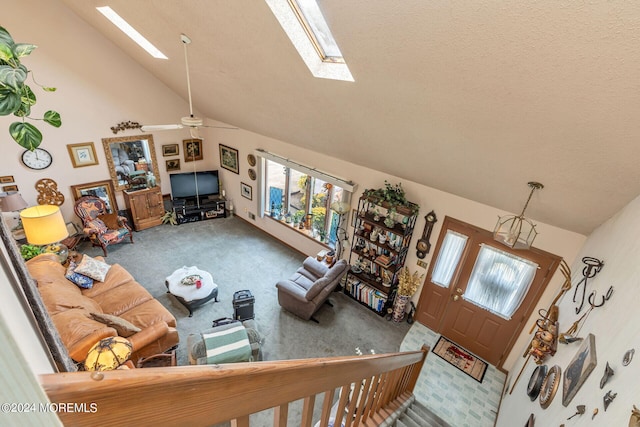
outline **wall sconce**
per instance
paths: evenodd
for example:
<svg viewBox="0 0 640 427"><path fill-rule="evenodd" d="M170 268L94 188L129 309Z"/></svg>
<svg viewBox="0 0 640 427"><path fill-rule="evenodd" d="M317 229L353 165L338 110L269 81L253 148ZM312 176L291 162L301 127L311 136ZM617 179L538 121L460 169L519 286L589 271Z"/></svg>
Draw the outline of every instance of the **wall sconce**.
<svg viewBox="0 0 640 427"><path fill-rule="evenodd" d="M506 215L499 218L494 230L493 235L495 240L505 245L514 249L529 249L538 233L535 228L536 226L532 221L524 217L524 215L534 191L544 188L543 184L536 182L528 182L528 186L531 188L531 192L520 215Z"/></svg>

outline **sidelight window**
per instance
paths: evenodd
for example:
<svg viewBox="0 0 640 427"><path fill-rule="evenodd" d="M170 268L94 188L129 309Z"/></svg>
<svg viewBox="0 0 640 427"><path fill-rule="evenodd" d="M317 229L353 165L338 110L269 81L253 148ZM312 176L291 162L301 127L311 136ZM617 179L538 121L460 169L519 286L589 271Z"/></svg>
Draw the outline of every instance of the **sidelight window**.
<svg viewBox="0 0 640 427"><path fill-rule="evenodd" d="M433 269L431 281L435 284L443 287L448 288L459 263L467 241L468 237L460 233L448 229L447 231Z"/></svg>

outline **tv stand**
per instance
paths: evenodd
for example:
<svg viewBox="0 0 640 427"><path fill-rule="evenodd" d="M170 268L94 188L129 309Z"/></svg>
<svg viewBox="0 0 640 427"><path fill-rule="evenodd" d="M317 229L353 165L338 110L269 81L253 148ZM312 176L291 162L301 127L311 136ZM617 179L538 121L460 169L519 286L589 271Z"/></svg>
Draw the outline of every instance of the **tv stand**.
<svg viewBox="0 0 640 427"><path fill-rule="evenodd" d="M226 217L226 200L219 195L200 200L199 206L196 200L188 199L176 199L172 200L173 210L176 216L177 222L179 224L217 218L222 218Z"/></svg>

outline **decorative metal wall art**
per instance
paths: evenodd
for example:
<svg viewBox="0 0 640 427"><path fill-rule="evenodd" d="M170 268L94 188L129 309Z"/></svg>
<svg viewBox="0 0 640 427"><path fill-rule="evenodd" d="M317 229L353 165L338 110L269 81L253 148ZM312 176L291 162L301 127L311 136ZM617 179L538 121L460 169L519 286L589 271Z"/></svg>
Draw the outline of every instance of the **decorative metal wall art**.
<svg viewBox="0 0 640 427"><path fill-rule="evenodd" d="M633 358L634 352L635 354L635 349L631 349L624 353L622 362L623 366L628 366Z"/></svg>
<svg viewBox="0 0 640 427"><path fill-rule="evenodd" d="M582 289L579 306L576 309L576 314L580 313L584 305L586 294L587 281L592 278L598 273L600 272L605 262L592 257L583 257L582 261L585 265L582 271L583 277L580 281L576 286L574 291L573 302L577 302L578 292Z"/></svg>
<svg viewBox="0 0 640 427"><path fill-rule="evenodd" d="M125 121L127 122L121 122L114 126L110 128L114 134L116 134L121 131L123 131L127 129L139 129L143 126L137 122L129 121Z"/></svg>
<svg viewBox="0 0 640 427"><path fill-rule="evenodd" d="M608 381L610 377L614 375L614 371L613 370L610 366L608 362L607 361L605 368L605 370L600 382L600 389L603 389L605 385Z"/></svg>
<svg viewBox="0 0 640 427"><path fill-rule="evenodd" d="M617 394L618 393L612 393L612 390L609 390L605 395L603 398L604 409L606 413L606 411L611 402L616 398Z"/></svg>
<svg viewBox="0 0 640 427"><path fill-rule="evenodd" d="M567 367L564 372L563 389L563 399L562 403L566 408L593 370L597 364L595 337L593 334L589 334L582 344L578 351Z"/></svg>

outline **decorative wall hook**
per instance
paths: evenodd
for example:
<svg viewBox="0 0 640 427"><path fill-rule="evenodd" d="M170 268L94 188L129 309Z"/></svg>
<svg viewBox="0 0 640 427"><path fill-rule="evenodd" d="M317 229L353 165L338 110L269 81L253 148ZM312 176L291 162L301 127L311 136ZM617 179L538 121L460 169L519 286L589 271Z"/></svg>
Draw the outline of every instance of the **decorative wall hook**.
<svg viewBox="0 0 640 427"><path fill-rule="evenodd" d="M592 291L588 297L588 301L591 306L595 308L602 307L605 303L605 302L609 300L613 292L613 286L610 286L606 293L602 298L602 299L599 305L595 303L595 299L596 291Z"/></svg>
<svg viewBox="0 0 640 427"><path fill-rule="evenodd" d="M586 295L586 291L587 281L595 276L599 272L600 272L605 262L592 257L583 257L582 261L585 265L582 271L583 275L583 279L580 280L576 286L574 291L573 302L577 302L577 297L579 289L582 288L580 303L578 307L576 307L576 314L580 313L584 305Z"/></svg>
<svg viewBox="0 0 640 427"><path fill-rule="evenodd" d="M601 377L600 385L600 389L603 389L605 384L607 383L610 377L614 375L614 371L613 370L610 366L608 362L606 364L605 371L602 378Z"/></svg>
<svg viewBox="0 0 640 427"><path fill-rule="evenodd" d="M603 398L604 408L605 412L606 411L610 403L616 398L617 394L618 393L612 393L612 390L609 390L605 395Z"/></svg>
<svg viewBox="0 0 640 427"><path fill-rule="evenodd" d="M121 122L117 124L117 125L110 128L114 134L116 134L121 131L123 131L127 129L141 129L142 125L137 122L127 121L125 122Z"/></svg>

